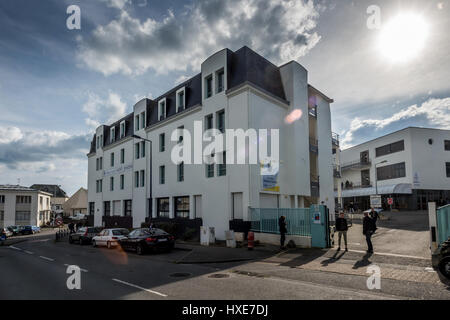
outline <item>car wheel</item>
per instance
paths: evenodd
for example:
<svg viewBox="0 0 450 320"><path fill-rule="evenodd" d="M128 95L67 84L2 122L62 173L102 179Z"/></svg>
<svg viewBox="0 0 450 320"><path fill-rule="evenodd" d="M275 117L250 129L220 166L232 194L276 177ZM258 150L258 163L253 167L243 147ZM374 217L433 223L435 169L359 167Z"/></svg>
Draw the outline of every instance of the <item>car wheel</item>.
<svg viewBox="0 0 450 320"><path fill-rule="evenodd" d="M441 273L443 275L448 279L450 280L450 256L443 258L439 263L439 270Z"/></svg>
<svg viewBox="0 0 450 320"><path fill-rule="evenodd" d="M136 249L136 253L139 255L143 255L144 253L144 249L142 245L143 244L138 244Z"/></svg>
<svg viewBox="0 0 450 320"><path fill-rule="evenodd" d="M97 247L96 242L95 240L92 240L92 243L93 247Z"/></svg>
<svg viewBox="0 0 450 320"><path fill-rule="evenodd" d="M107 248L110 249L112 248L111 244L108 240L107 244Z"/></svg>

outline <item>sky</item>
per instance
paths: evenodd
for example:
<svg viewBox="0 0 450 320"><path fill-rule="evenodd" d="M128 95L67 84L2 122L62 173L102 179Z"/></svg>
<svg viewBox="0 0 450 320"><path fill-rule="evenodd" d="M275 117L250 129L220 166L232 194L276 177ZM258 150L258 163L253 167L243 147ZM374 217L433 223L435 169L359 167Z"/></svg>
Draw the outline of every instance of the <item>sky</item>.
<svg viewBox="0 0 450 320"><path fill-rule="evenodd" d="M409 126L450 129L450 1L416 0L357 1L341 0L204 0L192 1L170 0L163 1L141 0L0 0L0 184L59 184L69 195L87 185L87 154L95 128L102 123L109 123L132 111L133 105L144 97L155 98L185 79L198 73L203 60L224 47L236 50L246 45L278 65L294 60L303 65L309 72L309 83L335 100L332 106L332 130L340 135L343 149ZM68 29L66 22L70 15L66 9L73 4L80 8L80 29ZM410 17L398 32L398 23L404 16ZM377 5L379 16L367 8Z"/></svg>

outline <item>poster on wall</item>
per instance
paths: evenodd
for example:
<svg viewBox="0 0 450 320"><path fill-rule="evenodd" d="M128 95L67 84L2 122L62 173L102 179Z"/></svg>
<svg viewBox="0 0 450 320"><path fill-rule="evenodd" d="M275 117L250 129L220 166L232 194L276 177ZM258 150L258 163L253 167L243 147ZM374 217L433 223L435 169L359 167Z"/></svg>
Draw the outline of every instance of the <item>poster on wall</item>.
<svg viewBox="0 0 450 320"><path fill-rule="evenodd" d="M278 162L276 162L272 160L267 160L262 162L261 163L261 169L262 189L263 191L274 192L279 192L280 188L278 184L279 168Z"/></svg>

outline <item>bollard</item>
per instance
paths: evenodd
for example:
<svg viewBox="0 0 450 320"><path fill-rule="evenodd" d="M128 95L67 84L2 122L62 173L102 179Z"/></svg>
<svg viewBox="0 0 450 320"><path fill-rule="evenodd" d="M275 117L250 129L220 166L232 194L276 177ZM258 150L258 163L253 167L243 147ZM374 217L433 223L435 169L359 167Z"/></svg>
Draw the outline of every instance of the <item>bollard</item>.
<svg viewBox="0 0 450 320"><path fill-rule="evenodd" d="M248 250L253 250L254 246L254 232L248 232L248 238L247 236L248 242Z"/></svg>

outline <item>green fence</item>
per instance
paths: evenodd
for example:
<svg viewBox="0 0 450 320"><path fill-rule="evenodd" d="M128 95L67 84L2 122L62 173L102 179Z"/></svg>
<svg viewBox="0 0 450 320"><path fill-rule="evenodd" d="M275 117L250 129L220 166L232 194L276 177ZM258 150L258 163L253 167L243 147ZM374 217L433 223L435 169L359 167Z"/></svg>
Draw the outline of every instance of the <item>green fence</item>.
<svg viewBox="0 0 450 320"><path fill-rule="evenodd" d="M286 209L250 208L251 224L251 230L255 232L266 233L279 234L279 230L278 219L282 216L286 217L288 235L311 236L311 221L310 208Z"/></svg>
<svg viewBox="0 0 450 320"><path fill-rule="evenodd" d="M450 205L448 205L437 209L437 223L438 229L439 245L443 243L445 241L450 237Z"/></svg>

